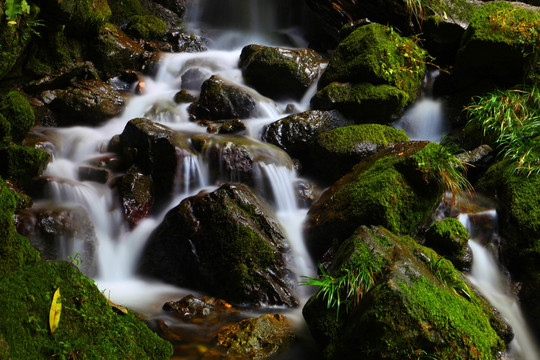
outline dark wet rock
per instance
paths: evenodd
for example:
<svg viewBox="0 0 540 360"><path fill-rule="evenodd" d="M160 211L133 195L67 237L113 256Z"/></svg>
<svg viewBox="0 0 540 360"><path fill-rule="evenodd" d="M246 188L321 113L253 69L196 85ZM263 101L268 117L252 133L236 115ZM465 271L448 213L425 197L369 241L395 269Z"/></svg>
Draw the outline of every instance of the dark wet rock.
<svg viewBox="0 0 540 360"><path fill-rule="evenodd" d="M108 24L103 29L98 37L95 45L96 51L95 61L101 71L105 73L106 77L112 77L120 75L124 69L143 70L150 57L150 53L148 52L136 42L128 37L125 33L112 24Z"/></svg>
<svg viewBox="0 0 540 360"><path fill-rule="evenodd" d="M243 119L251 117L256 114L256 102L253 96L244 89L228 84L217 76L213 76L202 84L201 93L199 100L193 103L188 109L189 113L197 120L207 119L210 120L221 120L238 118Z"/></svg>
<svg viewBox="0 0 540 360"><path fill-rule="evenodd" d="M184 166L194 155L188 138L163 125L144 118L136 118L128 122L119 139L121 150L120 154L124 156L126 163L135 164L143 174L150 176L152 183L152 192L155 198L154 206L161 206L168 201L176 187L183 187L198 179L192 178L192 173L188 171L188 178L185 178Z"/></svg>
<svg viewBox="0 0 540 360"><path fill-rule="evenodd" d="M364 124L341 127L320 133L311 144L310 149L313 164L321 178L331 183L335 181L350 171L354 165L366 159L373 154L390 145L409 141L408 137L403 130L395 129L389 126L374 124Z"/></svg>
<svg viewBox="0 0 540 360"><path fill-rule="evenodd" d="M244 132L246 129L245 123L242 120L238 119L233 119L235 120L230 120L223 122L218 132L220 134L235 134Z"/></svg>
<svg viewBox="0 0 540 360"><path fill-rule="evenodd" d="M170 0L172 1L166 0L157 1L145 0L139 0L139 1L149 14L159 19L165 23L169 28L178 28L182 27L182 16L185 11L185 5L183 0ZM175 10L181 11L181 13L177 13ZM183 6L183 12L181 10Z"/></svg>
<svg viewBox="0 0 540 360"><path fill-rule="evenodd" d="M232 306L223 300L207 296L197 297L189 295L177 301L169 301L163 305L163 310L186 322L199 323L205 322L206 324L219 322L231 316L231 313L238 311L232 308Z"/></svg>
<svg viewBox="0 0 540 360"><path fill-rule="evenodd" d="M388 124L396 120L402 114L409 97L405 92L393 86L387 85L374 85L367 83L340 83L334 82L319 90L311 100L311 105L313 109L326 110L337 110L346 117L352 120L356 123L377 123Z"/></svg>
<svg viewBox="0 0 540 360"><path fill-rule="evenodd" d="M95 234L94 225L86 210L80 206L61 206L56 205L53 207L39 206L17 212L16 217L17 231L22 235L28 237L33 247L39 251L42 259L51 260L62 259L67 261L70 257L79 263L79 269L88 276L97 275L97 258L96 254L99 244Z"/></svg>
<svg viewBox="0 0 540 360"><path fill-rule="evenodd" d="M240 184L226 184L211 193L203 192L185 199L176 207L169 211L164 220L152 234L145 248L139 269L142 274L149 275L170 283L203 291L236 304L248 304L254 306L272 305L297 306L297 301L290 288L289 281L290 272L286 267L284 258L290 249L275 219L267 213L264 206L247 186Z"/></svg>
<svg viewBox="0 0 540 360"><path fill-rule="evenodd" d="M352 287L358 288L359 296L354 298L347 297L345 288L341 292L341 308L328 307L325 299L313 295L302 311L313 336L327 359L386 359L405 358L415 354L428 354L440 358L487 358L494 359L504 350L509 328L494 312L491 306L474 292L463 275L455 269L449 261L441 257L431 249L421 246L408 236L399 237L380 226L362 226L336 249L333 263L327 270L327 277L353 279L357 273L358 280L350 280Z"/></svg>
<svg viewBox="0 0 540 360"><path fill-rule="evenodd" d="M406 104L413 102L423 79L425 68L425 52L415 43L410 39L401 37L390 28L383 25L373 23L358 28L343 40L333 53L328 65L318 84L320 90L332 82L369 83L375 85L390 85L407 94L407 98L402 100Z"/></svg>
<svg viewBox="0 0 540 360"><path fill-rule="evenodd" d="M89 126L98 124L121 113L125 104L125 100L120 94L105 83L98 80L81 80L64 89L53 90L54 98L50 104L51 108L57 113L63 125L85 125Z"/></svg>
<svg viewBox="0 0 540 360"><path fill-rule="evenodd" d="M160 4L168 9L172 11L180 17L183 17L186 10L186 0L155 0L154 2Z"/></svg>
<svg viewBox="0 0 540 360"><path fill-rule="evenodd" d="M318 199L322 192L322 190L314 183L304 179L299 179L295 184L296 195L297 203L300 208L310 208L313 203Z"/></svg>
<svg viewBox="0 0 540 360"><path fill-rule="evenodd" d="M263 131L262 139L283 149L292 157L300 160L303 166L308 166L312 163L309 154L309 145L319 133L330 130L335 128L352 124L350 121L346 120L336 111L323 111L313 110L291 115L276 121L266 126Z"/></svg>
<svg viewBox="0 0 540 360"><path fill-rule="evenodd" d="M183 88L182 90L176 93L174 97L174 102L178 104L183 103L190 103L196 100L196 97Z"/></svg>
<svg viewBox="0 0 540 360"><path fill-rule="evenodd" d="M477 148L455 155L465 163L470 165L467 175L468 178L471 183L474 183L479 177L485 173L488 168L492 165L495 160L495 157L493 153L493 149L489 145L486 144L478 146Z"/></svg>
<svg viewBox="0 0 540 360"><path fill-rule="evenodd" d="M428 229L425 236L426 240L425 245L433 249L439 254L450 260L457 269L469 268L471 259L467 252L468 248L468 241L470 237L466 229L457 219L451 218L446 218L441 221L433 223Z"/></svg>
<svg viewBox="0 0 540 360"><path fill-rule="evenodd" d="M121 177L119 187L119 194L124 216L130 226L133 227L141 221L149 216L151 211L153 202L152 191L152 181L148 176L136 171L131 171Z"/></svg>
<svg viewBox="0 0 540 360"><path fill-rule="evenodd" d="M262 94L274 98L293 98L300 99L304 94L310 85L316 81L321 71L321 67L322 57L313 50L309 49L290 49L270 47L259 45L249 45L243 48L240 58L240 66L242 70L242 74L246 81Z"/></svg>
<svg viewBox="0 0 540 360"><path fill-rule="evenodd" d="M38 93L47 90L53 90L67 87L75 81L86 80L99 80L100 78L94 64L88 61L87 62L83 62L72 64L68 67L61 68L60 71L47 75L37 80L30 81L25 87L25 90L32 93Z"/></svg>
<svg viewBox="0 0 540 360"><path fill-rule="evenodd" d="M437 153L442 150L438 144L423 142L410 142L393 145L355 166L352 171L340 179L325 191L309 211L304 229L307 247L316 260L334 243L340 243L350 235L359 224L372 225L381 225L398 234L410 234L416 232L417 228L427 220L440 202L443 192L437 181L437 172L431 167L436 165Z"/></svg>
<svg viewBox="0 0 540 360"><path fill-rule="evenodd" d="M260 163L281 166L292 167L292 163L289 157L281 149L269 144L260 143L246 137L226 135L212 136L208 135L206 136L198 136L192 141L197 143L195 146L208 160L211 181L216 183L236 181L246 183L252 185L256 185L262 181L260 171Z"/></svg>
<svg viewBox="0 0 540 360"><path fill-rule="evenodd" d="M173 31L168 34L168 41L172 44L173 52L188 52L193 53L206 51L207 49L204 39L202 39L193 34L189 34L177 31ZM199 89L199 87L196 88Z"/></svg>
<svg viewBox="0 0 540 360"><path fill-rule="evenodd" d="M210 75L202 71L198 68L189 68L186 72L182 74L181 79L182 83L181 84L182 89L199 91L204 81L208 79Z"/></svg>
<svg viewBox="0 0 540 360"><path fill-rule="evenodd" d="M87 181L92 181L104 184L108 181L111 175L110 170L102 168L93 166L80 166L78 170L78 176L80 180Z"/></svg>
<svg viewBox="0 0 540 360"><path fill-rule="evenodd" d="M475 86L480 82L488 82L494 86L509 86L520 84L529 77L536 82L540 73L540 67L538 63L538 55L533 49L537 48L540 37L538 30L538 24L540 17L537 10L529 10L522 8L517 4L504 2L495 2L486 4L474 11L471 22L463 38L461 47L456 57L455 69L454 73L456 85L460 88Z"/></svg>
<svg viewBox="0 0 540 360"><path fill-rule="evenodd" d="M217 346L205 353L202 359L206 360L245 359L267 359L273 357L291 346L296 339L291 322L284 316L280 314L266 314L256 318L246 319L234 324L228 325L219 330L217 337Z"/></svg>
<svg viewBox="0 0 540 360"><path fill-rule="evenodd" d="M436 58L438 63L449 64L453 64L460 45L462 37L469 23L461 21L448 17L430 17L423 22L422 27L423 33L425 37L424 45L430 54Z"/></svg>

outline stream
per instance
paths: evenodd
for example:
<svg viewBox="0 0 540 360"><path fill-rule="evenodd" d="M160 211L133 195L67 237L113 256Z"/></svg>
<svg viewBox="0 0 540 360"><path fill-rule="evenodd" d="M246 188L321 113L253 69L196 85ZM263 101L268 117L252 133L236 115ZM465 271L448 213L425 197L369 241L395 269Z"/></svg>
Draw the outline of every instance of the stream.
<svg viewBox="0 0 540 360"><path fill-rule="evenodd" d="M302 5L292 6L288 0L244 1L248 9L239 10L239 5L232 0L220 1L220 6L209 6L210 0L192 0L188 9L188 21L190 30L208 39L208 51L196 53L163 54L156 75L144 78L145 92L139 95L133 94L121 116L111 119L99 127L39 128L50 139L53 158L44 175L53 180L49 182L51 198L42 202L48 204L78 204L84 207L93 221L99 245L97 249L97 272L93 278L107 297L148 317L173 321L164 315L161 308L166 301L175 300L197 292L138 277L135 272L137 262L152 231L160 224L166 213L183 199L205 189L215 189L216 185L209 175L209 161L203 155L187 159L181 167L183 179L190 179L175 188L175 194L161 213L144 220L131 230L125 222L117 194L108 185L79 179L78 168L106 155L105 149L112 136L121 133L129 120L138 117L144 117L166 125L178 132L190 134L203 133L205 129L188 120L187 104L176 105L172 99L182 85L182 76L191 69L196 69L207 77L215 74L240 87L247 88L238 67L238 60L243 46L254 43L274 46L295 47L306 47L299 28L294 26L302 16ZM302 236L302 226L308 210L297 205L294 187L298 179L287 154L281 151L273 156L274 164L258 164L259 171L268 186L257 186L261 196L271 195L275 214L284 230L293 253L293 263L287 265L294 271L297 278L316 275L316 268L307 253ZM469 279L489 301L497 308L513 327L516 335L511 354L516 359L532 360L540 358L534 344L527 331L515 299L509 296L507 288L492 288L501 283L498 266L483 246L473 239L470 244L475 259ZM440 103L426 96L408 110L399 126L407 131L412 138L439 141L444 129ZM275 102L249 89L257 98L257 116L246 120L247 138L264 146L260 138L263 126L286 116L285 108L292 103L298 112L309 110L309 100L316 90L314 85L300 101ZM298 287L300 306L294 310L272 308L262 310L269 312L285 312L297 326L303 348L290 350L283 358L319 358L310 338L301 314L302 307L312 293L307 287ZM433 118L437 118L437 124L430 127L428 133L419 131L428 126L407 121L414 118L433 124ZM76 246L64 250L65 258L83 250ZM471 227L468 215L463 214L459 220ZM286 12L286 7L293 8L290 14ZM486 280L490 276L495 276L495 280ZM235 181L231 178L220 181Z"/></svg>

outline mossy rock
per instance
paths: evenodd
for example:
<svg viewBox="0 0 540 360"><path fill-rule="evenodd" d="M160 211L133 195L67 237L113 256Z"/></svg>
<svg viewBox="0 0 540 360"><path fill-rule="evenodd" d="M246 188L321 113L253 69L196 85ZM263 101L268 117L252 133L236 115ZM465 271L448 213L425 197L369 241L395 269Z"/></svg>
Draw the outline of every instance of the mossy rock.
<svg viewBox="0 0 540 360"><path fill-rule="evenodd" d="M312 297L302 311L316 340L323 348L323 353L327 359L361 358L366 359L396 359L417 358L419 354L429 357L449 359L495 359L504 348L503 337L507 336L508 327L494 314L493 308L470 289L463 275L453 268L451 263L441 258L432 250L419 245L409 237L398 237L382 227L362 226L337 249L334 260L326 275L337 279L350 274L365 274L358 277L364 282L351 286L361 286L362 292L357 300L349 298L342 292L342 304L340 308L322 306L326 301L319 296Z"/></svg>
<svg viewBox="0 0 540 360"><path fill-rule="evenodd" d="M17 145L6 146L0 147L0 157L2 161L0 164L0 176L5 178L11 180L23 189L27 189L31 187L33 178L41 174L46 167L51 158L50 154L40 149Z"/></svg>
<svg viewBox="0 0 540 360"><path fill-rule="evenodd" d="M34 126L35 116L31 106L25 96L17 91L10 91L5 98L0 104L0 112L11 125L11 137L14 142L21 143L30 129Z"/></svg>
<svg viewBox="0 0 540 360"><path fill-rule="evenodd" d="M450 260L456 268L463 269L467 264L467 253L468 241L470 237L466 229L457 219L451 218L445 218L444 220L433 223L428 229L426 235L426 241L425 245L431 247L439 254Z"/></svg>
<svg viewBox="0 0 540 360"><path fill-rule="evenodd" d="M538 11L526 9L515 4L496 2L490 2L479 8L473 13L471 22L464 36L461 47L456 57L455 72L457 85L461 88L474 85L481 79L493 81L499 86L511 86L521 83L529 77L540 71L540 53L538 46L540 39L540 15Z"/></svg>
<svg viewBox="0 0 540 360"><path fill-rule="evenodd" d="M439 151L445 151L438 144L423 142L410 142L392 145L366 160L358 164L346 175L333 184L310 209L304 229L308 248L315 259L319 259L322 254L335 243L342 243L360 224L371 225L381 225L398 234L414 234L418 227L426 221L441 200L443 189L438 182L437 155Z"/></svg>
<svg viewBox="0 0 540 360"><path fill-rule="evenodd" d="M38 251L33 249L28 240L17 233L13 217L16 210L27 206L28 202L24 195L18 192L0 177L0 279L14 271L23 267L34 263L38 261L40 257Z"/></svg>
<svg viewBox="0 0 540 360"><path fill-rule="evenodd" d="M520 294L520 300L529 320L530 327L540 336L540 310L538 303L540 296L540 290L538 286L540 274L540 195L540 177L536 172L530 175L514 172L516 165L509 160L505 160L492 166L480 180L476 186L476 190L498 198L498 211L500 215L500 232L503 238L501 253L501 257L510 271L514 279L522 282L522 288Z"/></svg>
<svg viewBox="0 0 540 360"><path fill-rule="evenodd" d="M402 113L405 106L409 101L410 97L407 93L391 85L375 85L368 83L343 83L333 82L317 92L311 100L311 105L313 109L326 110L330 110L334 109L338 110L345 116L358 123L382 123L386 124L396 120L398 116Z"/></svg>
<svg viewBox="0 0 540 360"><path fill-rule="evenodd" d="M108 4L107 0L62 0L58 5L66 23L66 25L82 36L83 36L89 32L92 34L98 34L111 15L111 10Z"/></svg>
<svg viewBox="0 0 540 360"><path fill-rule="evenodd" d="M28 24L24 23L20 26L5 23L5 24L0 25L0 44L2 45L0 53L0 79L2 79L11 71L31 40L32 34L32 30ZM2 11L0 16L4 17L4 12Z"/></svg>
<svg viewBox="0 0 540 360"><path fill-rule="evenodd" d="M9 144L11 141L11 124L0 112L0 145Z"/></svg>
<svg viewBox="0 0 540 360"><path fill-rule="evenodd" d="M160 19L152 15L136 15L131 17L128 24L127 31L132 34L136 37L146 40L157 40L162 38L165 34L167 30L167 25Z"/></svg>
<svg viewBox="0 0 540 360"><path fill-rule="evenodd" d="M327 68L319 82L319 89L333 82L370 83L376 85L384 84L393 86L405 92L408 96L407 103L411 103L415 99L425 71L425 52L413 40L402 37L397 34L389 27L373 23L360 27L354 31L342 41L333 53Z"/></svg>
<svg viewBox="0 0 540 360"><path fill-rule="evenodd" d="M313 165L318 169L322 177L328 181L335 181L351 170L353 166L385 147L391 144L404 142L408 142L409 138L403 130L396 129L389 126L376 124L364 124L341 127L319 134L311 144L311 153Z"/></svg>
<svg viewBox="0 0 540 360"><path fill-rule="evenodd" d="M44 261L11 273L0 280L0 291L6 316L0 324L0 332L9 346L9 356L13 359L41 359L54 357L63 358L75 357L89 359L117 359L122 358L151 359L169 359L172 354L172 346L154 333L131 312L125 314L115 312L105 297L90 279L86 278L74 265L60 261ZM58 327L52 336L49 329L49 312L54 292L59 288L61 296L61 314Z"/></svg>
<svg viewBox="0 0 540 360"><path fill-rule="evenodd" d="M109 5L112 12L111 21L116 25L122 27L126 25L128 21L132 16L143 15L148 15L144 8L141 4L139 0L108 0Z"/></svg>

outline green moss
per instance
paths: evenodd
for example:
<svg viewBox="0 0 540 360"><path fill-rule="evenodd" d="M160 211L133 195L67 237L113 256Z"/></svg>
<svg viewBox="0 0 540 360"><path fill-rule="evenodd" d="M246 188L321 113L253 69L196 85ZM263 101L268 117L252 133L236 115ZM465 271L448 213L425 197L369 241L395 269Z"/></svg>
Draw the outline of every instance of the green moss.
<svg viewBox="0 0 540 360"><path fill-rule="evenodd" d="M17 60L21 55L31 40L32 32L32 28L25 22L19 26L11 24L7 24L0 26L0 79L4 78L13 68ZM1 15L3 16L3 11Z"/></svg>
<svg viewBox="0 0 540 360"><path fill-rule="evenodd" d="M136 15L142 15L147 14L145 10L139 1L140 0L108 0L108 2L112 11L112 15L111 20L115 25L122 26L126 24L127 20Z"/></svg>
<svg viewBox="0 0 540 360"><path fill-rule="evenodd" d="M0 112L0 145L7 144L11 141L11 124Z"/></svg>
<svg viewBox="0 0 540 360"><path fill-rule="evenodd" d="M3 300L3 309L7 315L0 324L0 333L9 345L10 358L17 359L71 358L86 359L169 359L172 354L172 348L170 344L162 340L131 313L121 314L114 312L104 296L91 281L85 277L73 265L63 262L41 262L5 276L0 281L0 295ZM49 331L48 316L53 294L60 287L62 306L62 310L58 327L52 336Z"/></svg>
<svg viewBox="0 0 540 360"><path fill-rule="evenodd" d="M164 36L167 29L167 25L160 19L152 15L136 15L131 17L128 26L128 31L137 37L147 40L155 39L159 39Z"/></svg>
<svg viewBox="0 0 540 360"><path fill-rule="evenodd" d="M357 84L333 82L317 92L315 96L311 99L311 106L315 109L326 110L337 109L345 116L359 122L369 122L388 123L392 121L396 115L401 113L406 104L409 102L410 96L405 92L391 85L374 85L367 83L361 83Z"/></svg>
<svg viewBox="0 0 540 360"><path fill-rule="evenodd" d="M22 142L29 130L34 126L35 118L32 108L24 96L19 91L10 91L5 98L0 104L0 112L11 125L11 136L13 140L18 143Z"/></svg>
<svg viewBox="0 0 540 360"><path fill-rule="evenodd" d="M425 66L425 53L413 40L401 37L390 28L376 23L372 23L357 29L341 42L332 55L328 66L319 83L324 86L334 81L343 82L366 82L374 84L387 84L395 87L410 95L406 102L411 102L416 98L416 94L424 74Z"/></svg>
<svg viewBox="0 0 540 360"><path fill-rule="evenodd" d="M448 258L456 266L460 267L464 265L463 261L467 251L467 245L469 237L470 237L466 229L457 219L451 218L446 218L443 220L432 224L429 228L426 234L426 244L437 251L440 254Z"/></svg>
<svg viewBox="0 0 540 360"><path fill-rule="evenodd" d="M33 178L41 174L50 160L50 155L46 152L42 150L18 145L11 145L0 147L0 156L3 160L0 164L0 176L11 180L22 188L30 185Z"/></svg>
<svg viewBox="0 0 540 360"><path fill-rule="evenodd" d="M361 125L356 125L341 127L320 134L317 138L317 142L333 153L347 153L356 147L359 143L368 142L373 144L385 146L392 143L405 142L410 141L405 131L393 128L389 126L374 124L365 124Z"/></svg>
<svg viewBox="0 0 540 360"><path fill-rule="evenodd" d="M78 31L80 31L84 34L85 32L90 31L95 34L99 33L102 28L111 15L111 10L108 4L107 0L62 0L59 4L60 8L69 18L69 25Z"/></svg>

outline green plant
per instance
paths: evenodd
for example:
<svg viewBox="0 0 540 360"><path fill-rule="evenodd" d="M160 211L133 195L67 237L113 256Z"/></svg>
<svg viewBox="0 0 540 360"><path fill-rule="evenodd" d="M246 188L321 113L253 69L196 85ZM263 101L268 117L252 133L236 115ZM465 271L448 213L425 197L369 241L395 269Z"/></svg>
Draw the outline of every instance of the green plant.
<svg viewBox="0 0 540 360"><path fill-rule="evenodd" d="M439 257L438 259L431 259L427 262L427 266L437 279L444 285L452 289L455 294L463 296L469 300L471 299L470 289L464 281L460 278L458 274L453 268L450 262L443 257Z"/></svg>
<svg viewBox="0 0 540 360"><path fill-rule="evenodd" d="M531 87L526 87L509 90L497 90L484 96L475 98L474 102L466 108L470 123L480 126L486 136L493 138L503 157L510 160L516 164L514 171L520 173L525 173L529 175L533 173L540 174L540 88L535 85Z"/></svg>
<svg viewBox="0 0 540 360"><path fill-rule="evenodd" d="M374 275L367 268L345 269L343 276L335 277L327 273L321 265L318 266L321 274L318 278L303 276L305 280L299 283L302 285L320 286L316 296L321 296L327 303L327 309L336 309L336 321L338 320L341 307L343 304L345 307L345 312L348 313L359 304L361 298L374 285Z"/></svg>
<svg viewBox="0 0 540 360"><path fill-rule="evenodd" d="M30 7L26 1L27 0L6 0L5 4L6 8L5 12L8 22L12 24L17 24L19 21L21 16L25 14L30 14Z"/></svg>
<svg viewBox="0 0 540 360"><path fill-rule="evenodd" d="M73 264L78 267L79 266L83 263L83 261L80 253L76 252L75 252L73 257L69 256L67 256L67 259Z"/></svg>

